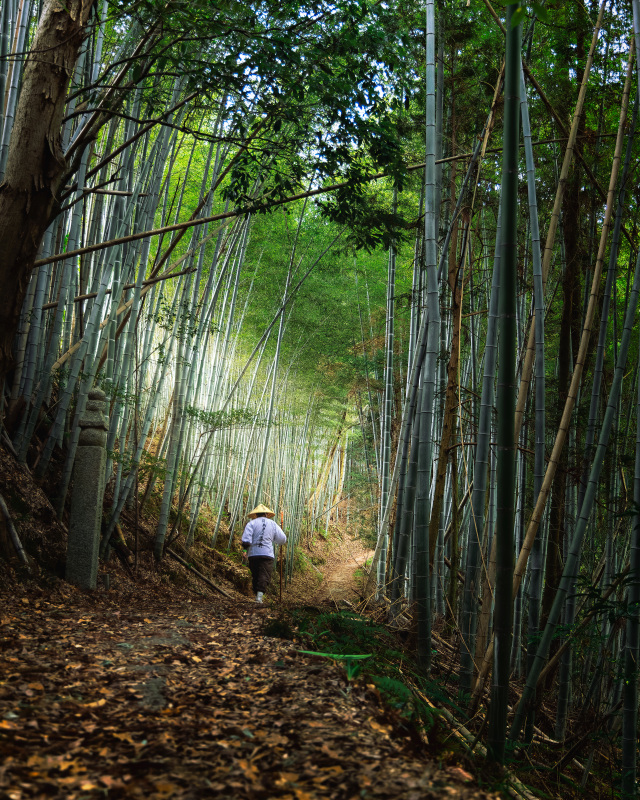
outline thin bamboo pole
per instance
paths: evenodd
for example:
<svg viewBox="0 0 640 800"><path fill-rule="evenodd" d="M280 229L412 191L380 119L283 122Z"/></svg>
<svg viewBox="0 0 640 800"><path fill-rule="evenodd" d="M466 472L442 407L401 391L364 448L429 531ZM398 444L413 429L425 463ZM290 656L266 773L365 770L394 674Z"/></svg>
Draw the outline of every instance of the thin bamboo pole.
<svg viewBox="0 0 640 800"><path fill-rule="evenodd" d="M555 197L543 252L542 269L543 287L546 284L553 256L556 234L571 164L573 160L577 136L585 102L587 86L606 6L608 0L602 0L591 43L575 108ZM518 441L523 418L528 391L531 380L536 349L535 342L536 338L535 317L531 322L527 346L523 363L516 407L514 435L514 442ZM607 209L611 205L607 195Z"/></svg>
<svg viewBox="0 0 640 800"><path fill-rule="evenodd" d="M607 235L610 227L624 136L624 125L628 103L628 94L623 94L620 119L610 178L607 202L601 233L599 248L593 273L592 285L579 348L569 390L554 444L547 466L544 477L515 567L513 575L513 596L515 597L525 572L526 566L543 514L546 503L568 432L578 393L591 336L600 286L600 280L606 247ZM472 698L473 708L477 704L492 663L493 653L492 642L486 651Z"/></svg>
<svg viewBox="0 0 640 800"><path fill-rule="evenodd" d="M489 719L487 750L489 758L499 763L504 763L510 667L510 658L513 616L511 589L513 581L513 538L515 503L515 450L513 438L513 424L515 405L516 320L518 243L517 236L518 181L518 153L520 106L520 68L521 26L512 24L515 7L507 6L506 27L504 142L501 190L502 198L500 280L498 318L499 357L496 400L497 408L497 499L495 600L493 621L495 652Z"/></svg>

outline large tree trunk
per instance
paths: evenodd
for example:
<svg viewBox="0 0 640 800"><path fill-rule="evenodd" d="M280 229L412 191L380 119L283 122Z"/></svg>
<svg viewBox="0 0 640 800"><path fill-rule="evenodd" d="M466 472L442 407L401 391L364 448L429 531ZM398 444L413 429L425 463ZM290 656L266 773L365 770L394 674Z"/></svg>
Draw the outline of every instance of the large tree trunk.
<svg viewBox="0 0 640 800"><path fill-rule="evenodd" d="M21 91L17 106L4 179L0 187L0 387L12 364L11 349L32 267L51 216L66 165L61 148L61 126L69 82L74 70L93 0L46 0L36 33L25 65Z"/></svg>

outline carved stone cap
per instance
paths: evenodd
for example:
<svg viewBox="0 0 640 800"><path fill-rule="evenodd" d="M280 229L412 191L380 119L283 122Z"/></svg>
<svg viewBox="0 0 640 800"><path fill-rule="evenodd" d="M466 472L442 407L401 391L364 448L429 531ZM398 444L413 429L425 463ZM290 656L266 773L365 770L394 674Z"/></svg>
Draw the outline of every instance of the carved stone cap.
<svg viewBox="0 0 640 800"><path fill-rule="evenodd" d="M104 431L108 431L108 426L105 414L105 405L106 395L101 389L92 389L89 393L85 411L78 422L80 429L93 428Z"/></svg>

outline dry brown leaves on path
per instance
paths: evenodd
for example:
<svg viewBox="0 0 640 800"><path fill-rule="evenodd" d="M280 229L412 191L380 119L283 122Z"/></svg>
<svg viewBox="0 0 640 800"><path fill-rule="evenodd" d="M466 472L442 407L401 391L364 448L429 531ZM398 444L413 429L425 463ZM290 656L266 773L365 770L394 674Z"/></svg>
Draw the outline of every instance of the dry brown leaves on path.
<svg viewBox="0 0 640 800"><path fill-rule="evenodd" d="M128 593L87 595L64 586L44 595L4 597L0 617L0 798L198 798L202 797L307 800L318 798L399 798L486 797L456 765L438 769L387 716L375 689L362 684L348 685L343 670L331 661L300 654L292 643L263 636L262 628L271 611L243 601L175 599L163 591L151 597L135 584Z"/></svg>

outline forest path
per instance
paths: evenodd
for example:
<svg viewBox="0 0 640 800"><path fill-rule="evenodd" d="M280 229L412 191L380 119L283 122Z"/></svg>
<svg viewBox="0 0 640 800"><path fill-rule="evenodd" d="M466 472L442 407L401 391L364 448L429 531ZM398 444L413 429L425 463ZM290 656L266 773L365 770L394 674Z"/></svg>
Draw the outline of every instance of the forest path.
<svg viewBox="0 0 640 800"><path fill-rule="evenodd" d="M19 592L0 597L0 753L0 797L15 800L27 798L193 798L313 800L319 798L399 798L486 797L458 766L439 767L428 758L425 746L409 733L382 703L378 693L362 682L348 683L343 669L334 662L299 653L300 645L264 635L265 622L277 619L277 606L260 607L248 601L181 597L163 586L131 583L110 592L82 593L62 583L52 590L21 597Z"/></svg>
<svg viewBox="0 0 640 800"><path fill-rule="evenodd" d="M333 535L328 541L318 537L307 546L306 553L308 563L303 571L298 571L284 593L284 598L287 603L298 603L302 605L330 605L334 607L345 601L355 604L359 602L363 589L364 573L362 569L374 553L360 538L348 536L343 531L340 536Z"/></svg>
<svg viewBox="0 0 640 800"><path fill-rule="evenodd" d="M357 576L355 572L364 566L367 559L371 557L374 551L364 550L351 554L345 561L338 563L332 571L325 575L323 582L319 589L319 596L333 601L337 603L346 599L352 599L359 589Z"/></svg>

